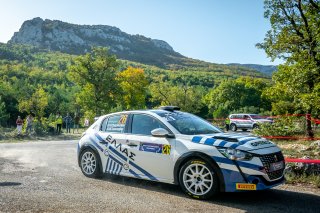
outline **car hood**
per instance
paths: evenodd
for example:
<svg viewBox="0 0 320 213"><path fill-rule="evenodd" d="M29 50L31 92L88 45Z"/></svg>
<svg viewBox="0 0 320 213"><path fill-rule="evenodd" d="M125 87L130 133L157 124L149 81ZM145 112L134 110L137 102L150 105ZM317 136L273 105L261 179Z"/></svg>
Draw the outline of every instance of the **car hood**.
<svg viewBox="0 0 320 213"><path fill-rule="evenodd" d="M267 148L273 147L277 147L275 144L268 140L267 139L252 135L234 134L222 133L218 133L216 134L204 135L190 136L190 138L191 142L205 145L209 145L213 146L231 148L237 149L245 151L249 151Z"/></svg>

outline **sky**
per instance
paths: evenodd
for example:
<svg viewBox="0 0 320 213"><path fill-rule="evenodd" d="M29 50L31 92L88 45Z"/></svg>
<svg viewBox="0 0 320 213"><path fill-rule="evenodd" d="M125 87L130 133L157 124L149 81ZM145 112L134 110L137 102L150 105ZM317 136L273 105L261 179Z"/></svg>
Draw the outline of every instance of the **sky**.
<svg viewBox="0 0 320 213"><path fill-rule="evenodd" d="M37 17L44 19L59 20L75 24L85 24L94 25L98 24L114 26L129 34L138 34L155 39L165 40L178 52L188 57L215 63L247 63L269 65L277 65L282 61L272 61L266 55L264 51L256 48L255 44L263 41L265 34L270 28L269 21L263 17L263 0L0 0L0 42L6 43L20 27L24 21Z"/></svg>

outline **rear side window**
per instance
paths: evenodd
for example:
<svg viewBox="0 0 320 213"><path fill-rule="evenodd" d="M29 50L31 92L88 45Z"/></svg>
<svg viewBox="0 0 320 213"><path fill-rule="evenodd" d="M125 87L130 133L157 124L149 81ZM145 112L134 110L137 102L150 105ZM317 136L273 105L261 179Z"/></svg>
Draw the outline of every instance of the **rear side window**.
<svg viewBox="0 0 320 213"><path fill-rule="evenodd" d="M169 131L167 127L158 120L157 119L147 115L141 114L136 114L133 116L132 125L132 134L151 135L151 131L157 128L163 128Z"/></svg>
<svg viewBox="0 0 320 213"><path fill-rule="evenodd" d="M118 115L110 116L110 117L105 119L102 124L101 129L102 131L107 132L122 133L125 131L125 127L128 115L124 114L120 115Z"/></svg>

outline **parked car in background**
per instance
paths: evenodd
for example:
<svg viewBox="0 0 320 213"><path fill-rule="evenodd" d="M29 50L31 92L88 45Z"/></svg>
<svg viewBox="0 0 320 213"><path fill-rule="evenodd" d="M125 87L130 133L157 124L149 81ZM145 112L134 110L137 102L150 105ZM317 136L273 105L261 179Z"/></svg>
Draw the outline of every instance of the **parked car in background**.
<svg viewBox="0 0 320 213"><path fill-rule="evenodd" d="M239 129L241 129L243 131L250 129L258 128L260 124L265 123L273 123L273 121L272 119L268 119L264 117L257 114L231 114L230 116L229 114L230 124L230 128L232 131L236 131Z"/></svg>

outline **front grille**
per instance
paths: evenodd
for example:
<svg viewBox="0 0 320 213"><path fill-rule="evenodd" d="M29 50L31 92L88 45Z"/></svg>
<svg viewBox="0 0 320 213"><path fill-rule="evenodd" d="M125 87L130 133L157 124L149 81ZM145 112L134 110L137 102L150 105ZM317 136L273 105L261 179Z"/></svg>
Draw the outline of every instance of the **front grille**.
<svg viewBox="0 0 320 213"><path fill-rule="evenodd" d="M279 170L274 171L270 171L270 166L273 162L274 163L282 161L284 162L284 158L281 152L276 152L278 153L269 154L260 156L260 160L261 160L267 174L270 180L274 180L279 178L282 177L283 173L285 168L283 168Z"/></svg>

